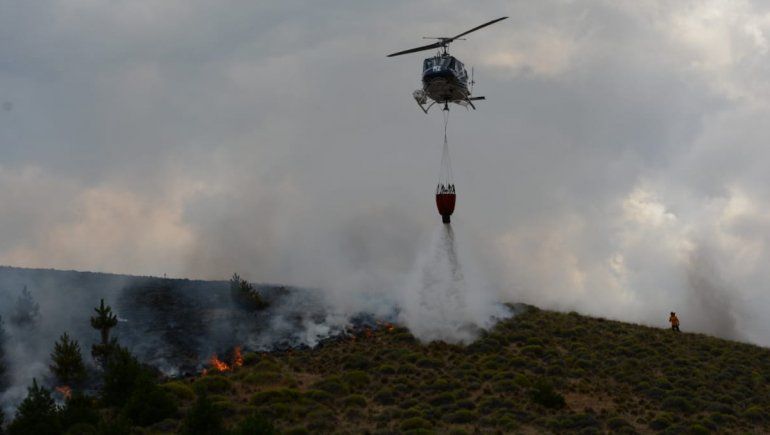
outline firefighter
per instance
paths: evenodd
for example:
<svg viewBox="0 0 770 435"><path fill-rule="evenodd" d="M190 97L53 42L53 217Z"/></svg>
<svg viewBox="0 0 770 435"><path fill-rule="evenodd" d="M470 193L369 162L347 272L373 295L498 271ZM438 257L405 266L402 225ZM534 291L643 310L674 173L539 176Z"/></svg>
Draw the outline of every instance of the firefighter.
<svg viewBox="0 0 770 435"><path fill-rule="evenodd" d="M669 322L671 323L671 327L672 331L679 332L680 332L679 325L679 320L674 311L670 313Z"/></svg>

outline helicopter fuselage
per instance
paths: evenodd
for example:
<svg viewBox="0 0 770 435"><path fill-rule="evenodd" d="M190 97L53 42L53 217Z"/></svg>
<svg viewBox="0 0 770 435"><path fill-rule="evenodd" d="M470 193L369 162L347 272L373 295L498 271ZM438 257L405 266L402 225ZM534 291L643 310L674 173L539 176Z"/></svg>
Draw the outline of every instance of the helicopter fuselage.
<svg viewBox="0 0 770 435"><path fill-rule="evenodd" d="M447 54L442 54L424 60L422 76L423 90L426 96L437 103L455 103L463 105L467 104L470 97L470 92L468 88L468 74L463 64L459 60L452 56Z"/></svg>

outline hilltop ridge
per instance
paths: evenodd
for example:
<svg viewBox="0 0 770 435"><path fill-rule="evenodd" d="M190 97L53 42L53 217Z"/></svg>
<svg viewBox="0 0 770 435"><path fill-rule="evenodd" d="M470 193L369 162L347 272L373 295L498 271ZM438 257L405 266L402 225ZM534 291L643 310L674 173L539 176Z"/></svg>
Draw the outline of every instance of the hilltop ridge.
<svg viewBox="0 0 770 435"><path fill-rule="evenodd" d="M165 384L188 406L201 388L215 395L215 403L232 424L255 413L273 422L277 429L294 433L454 433L569 432L592 433L647 433L770 432L770 349L686 332L682 333L567 313L551 312L528 306L522 313L499 324L468 347L443 343L419 344L405 328L381 328L363 336L330 341L320 348L280 353L247 355L245 366L235 371Z"/></svg>

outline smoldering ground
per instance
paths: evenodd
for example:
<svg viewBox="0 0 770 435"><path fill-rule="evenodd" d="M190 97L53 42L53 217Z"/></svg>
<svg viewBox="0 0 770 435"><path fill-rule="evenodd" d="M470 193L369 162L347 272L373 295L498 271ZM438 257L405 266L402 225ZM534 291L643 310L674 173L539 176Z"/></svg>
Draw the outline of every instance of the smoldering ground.
<svg viewBox="0 0 770 435"><path fill-rule="evenodd" d="M372 326L375 318L363 312L355 319L355 313L341 312L330 305L320 291L264 285L258 287L259 293L269 305L266 309L259 311L244 309L233 300L228 281L195 281L89 273L6 268L0 270L0 314L4 320L3 361L6 368L0 402L12 416L13 406L23 398L33 378L48 386L54 386L48 366L54 343L64 331L79 342L83 356L92 368L94 364L90 356L91 345L99 341L99 333L91 328L89 319L102 298L112 307L119 320L111 335L143 361L169 376L199 373L212 355L230 352L236 345L248 350L275 350L317 345L320 340L339 334L356 322ZM32 303L20 307L18 302L24 288L30 293ZM393 320L393 312L379 319ZM27 319L21 322L18 313L23 313Z"/></svg>

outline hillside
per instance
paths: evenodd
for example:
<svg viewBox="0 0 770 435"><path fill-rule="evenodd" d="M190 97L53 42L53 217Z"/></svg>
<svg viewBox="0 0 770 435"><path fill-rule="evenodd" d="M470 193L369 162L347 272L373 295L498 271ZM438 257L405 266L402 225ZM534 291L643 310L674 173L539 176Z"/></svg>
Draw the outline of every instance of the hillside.
<svg viewBox="0 0 770 435"><path fill-rule="evenodd" d="M236 370L166 383L165 387L180 399L180 414L191 408L196 392L207 392L229 427L256 413L273 423L278 430L293 433L399 433L411 430L423 433L597 432L644 433L770 432L770 350L697 334L681 333L577 315L545 311L530 307L514 318L502 322L474 344L466 347L436 343L421 346L405 329L382 327L371 333L327 342L320 348L267 354L247 354L244 366ZM158 423L154 429L177 431L179 419Z"/></svg>

